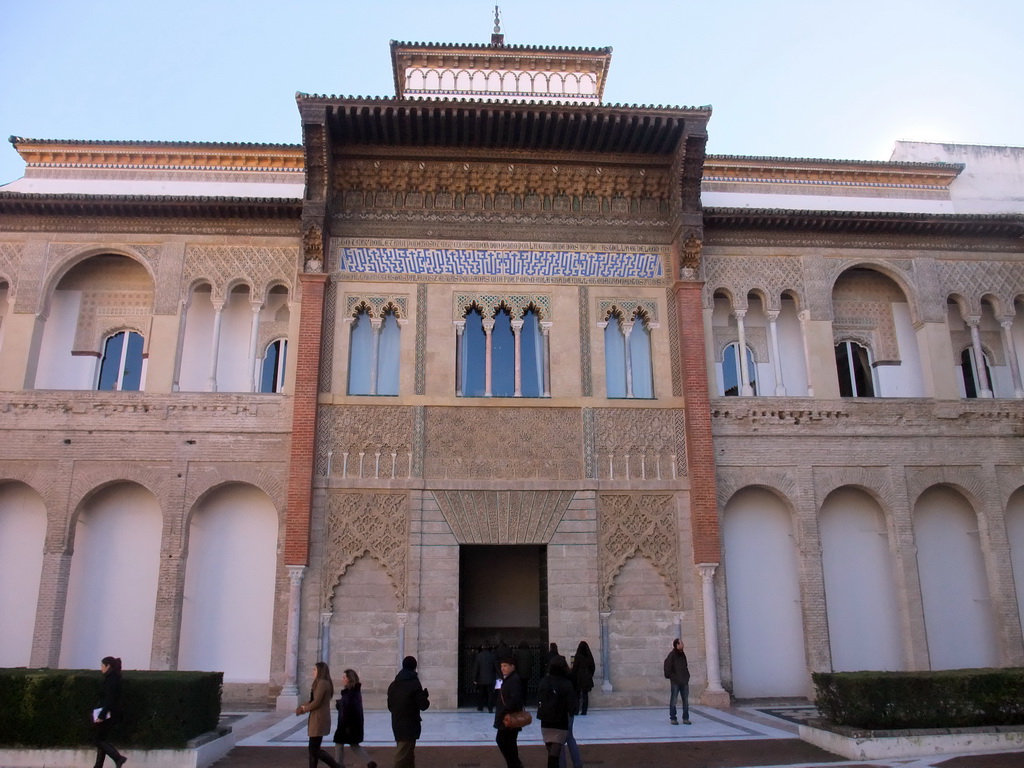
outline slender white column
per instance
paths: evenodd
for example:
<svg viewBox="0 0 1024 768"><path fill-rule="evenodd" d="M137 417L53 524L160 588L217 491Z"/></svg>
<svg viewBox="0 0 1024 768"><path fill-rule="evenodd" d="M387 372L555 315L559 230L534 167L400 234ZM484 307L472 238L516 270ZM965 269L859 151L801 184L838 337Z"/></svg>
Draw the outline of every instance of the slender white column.
<svg viewBox="0 0 1024 768"><path fill-rule="evenodd" d="M620 325L624 338L625 376L626 374L626 398L633 398L633 388L631 359L630 338L634 325L634 321L623 321Z"/></svg>
<svg viewBox="0 0 1024 768"><path fill-rule="evenodd" d="M465 355L464 342L465 320L455 321L456 337L456 396L460 398L463 394L464 353Z"/></svg>
<svg viewBox="0 0 1024 768"><path fill-rule="evenodd" d="M741 386L740 391L743 396L753 396L753 390L750 384L750 378L746 351L744 318L747 310L737 310L736 309L733 313L737 323L738 339L738 350L740 381Z"/></svg>
<svg viewBox="0 0 1024 768"><path fill-rule="evenodd" d="M713 577L718 563L702 563L696 565L702 581L702 594L705 652L707 676L707 691L711 693L724 693L721 681L720 663L718 645L717 612Z"/></svg>
<svg viewBox="0 0 1024 768"><path fill-rule="evenodd" d="M970 329L973 349L974 353L976 374L980 389L979 394L979 398L992 398L993 394L986 369L983 349L981 344L979 328L980 318L972 316L964 319Z"/></svg>
<svg viewBox="0 0 1024 768"><path fill-rule="evenodd" d="M207 391L213 392L217 392L217 370L219 351L220 336L224 303L215 305L215 314L211 345L209 365L209 371L207 383Z"/></svg>
<svg viewBox="0 0 1024 768"><path fill-rule="evenodd" d="M372 341L371 349L370 394L375 396L377 392L380 338L383 321L383 318L370 318L371 325Z"/></svg>
<svg viewBox="0 0 1024 768"><path fill-rule="evenodd" d="M1020 367L1019 360L1015 347L1012 332L1013 318L1009 317L999 321L1004 333L1004 342L1007 352L1007 357L1010 365L1012 378L1014 387L1014 396L1018 399L1024 398L1024 386L1022 386Z"/></svg>
<svg viewBox="0 0 1024 768"><path fill-rule="evenodd" d="M611 614L610 612L600 612L601 638L601 652L603 673L602 692L613 692L613 687L610 678L609 622Z"/></svg>
<svg viewBox="0 0 1024 768"><path fill-rule="evenodd" d="M178 322L178 329L172 387L172 391L180 391L180 378L186 326L187 317L191 302L191 293L187 299L181 301L180 306Z"/></svg>
<svg viewBox="0 0 1024 768"><path fill-rule="evenodd" d="M550 362L550 333L552 322L541 322L540 325L543 346L542 353L542 360L544 365L543 378L543 397L551 397L550 371L551 367Z"/></svg>
<svg viewBox="0 0 1024 768"><path fill-rule="evenodd" d="M521 340L524 323L523 319L511 320L511 327L514 338L514 397L522 397L521 374L522 367L521 362Z"/></svg>
<svg viewBox="0 0 1024 768"><path fill-rule="evenodd" d="M250 306L252 313L249 351L247 364L250 375L249 380L251 392L258 391L258 383L259 379L256 366L259 326L259 318L262 304L257 302L250 302Z"/></svg>
<svg viewBox="0 0 1024 768"><path fill-rule="evenodd" d="M803 347L807 387L807 396L811 397L815 396L812 382L812 373L810 361L810 355L807 325L810 319L810 314L808 310L803 310L798 313L798 318L800 322L801 334Z"/></svg>
<svg viewBox="0 0 1024 768"><path fill-rule="evenodd" d="M768 311L767 316L769 321L769 325L772 348L772 354L775 376L775 396L786 396L786 391L783 380L783 374L777 328L777 320L779 315L779 311Z"/></svg>
<svg viewBox="0 0 1024 768"><path fill-rule="evenodd" d="M495 322L493 319L483 319L482 324L485 335L486 350L485 351L485 397L492 397L492 333Z"/></svg>
<svg viewBox="0 0 1024 768"><path fill-rule="evenodd" d="M289 576L289 587L285 655L285 678L283 688L277 700L277 710L294 710L298 702L297 674L298 668L298 648L301 599L301 587L306 567L298 565L291 565L287 566Z"/></svg>

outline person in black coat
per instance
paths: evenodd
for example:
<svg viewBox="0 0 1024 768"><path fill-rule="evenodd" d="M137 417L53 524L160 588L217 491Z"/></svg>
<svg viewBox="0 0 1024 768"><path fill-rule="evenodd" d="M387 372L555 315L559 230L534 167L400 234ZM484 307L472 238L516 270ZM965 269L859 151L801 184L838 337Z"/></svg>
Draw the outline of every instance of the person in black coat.
<svg viewBox="0 0 1024 768"><path fill-rule="evenodd" d="M510 654L500 660L500 667L502 681L495 709L494 726L497 730L496 743L509 768L522 768L522 763L519 757L517 740L521 728L507 728L504 723L505 713L521 711L525 708L524 685L521 676L517 673L513 656Z"/></svg>
<svg viewBox="0 0 1024 768"><path fill-rule="evenodd" d="M673 647L666 658L664 664L664 675L670 682L670 723L678 725L676 703L677 696L681 697L683 710L683 724L690 725L688 705L689 685L690 675L682 641L677 637L673 642Z"/></svg>
<svg viewBox="0 0 1024 768"><path fill-rule="evenodd" d="M340 697L335 703L339 714L337 728L334 736L336 759L340 766L344 766L344 746L349 745L354 753L365 762L367 768L377 768L377 763L371 759L361 744L364 738L364 715L361 692L361 684L357 673L351 669L346 669L343 673L341 679L342 688Z"/></svg>
<svg viewBox="0 0 1024 768"><path fill-rule="evenodd" d="M570 671L564 657L558 655L553 658L548 667L548 672L540 681L538 687L538 717L541 727L543 740L548 751L547 768L558 768L563 747L567 740L575 695L574 687L570 679Z"/></svg>
<svg viewBox="0 0 1024 768"><path fill-rule="evenodd" d="M589 692L594 688L594 676L596 669L595 660L587 642L582 640L578 646L572 664L572 674L580 702L579 713L582 717L587 714L589 702Z"/></svg>
<svg viewBox="0 0 1024 768"><path fill-rule="evenodd" d="M488 644L484 643L475 657L473 676L478 698L477 711L482 711L486 705L488 712L493 712L495 695L495 683L497 676L495 655Z"/></svg>
<svg viewBox="0 0 1024 768"><path fill-rule="evenodd" d="M397 747L394 768L414 768L415 764L414 752L416 740L421 736L421 719L420 712L429 708L429 693L420 683L416 672L417 660L411 656L403 658L402 669L390 685L387 692L387 701L388 709L391 713L393 732Z"/></svg>
<svg viewBox="0 0 1024 768"><path fill-rule="evenodd" d="M121 673L122 659L108 656L102 659L101 666L103 678L98 707L93 713L94 731L94 739L97 749L95 768L101 768L108 755L118 768L128 760L108 741L110 729L122 719L121 700L122 677Z"/></svg>

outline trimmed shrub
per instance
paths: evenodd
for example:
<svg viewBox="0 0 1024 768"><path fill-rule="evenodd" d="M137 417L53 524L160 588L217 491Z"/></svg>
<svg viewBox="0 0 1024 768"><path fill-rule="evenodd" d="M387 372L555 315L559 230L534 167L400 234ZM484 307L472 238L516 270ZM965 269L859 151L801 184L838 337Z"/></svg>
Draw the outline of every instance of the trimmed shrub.
<svg viewBox="0 0 1024 768"><path fill-rule="evenodd" d="M34 747L76 747L92 743L92 711L97 704L103 674L97 670L20 669L0 669L0 744L7 746ZM128 671L123 672L122 696L123 720L111 729L111 740L127 747L150 749L161 748L184 748L190 739L216 729L220 714L220 701L223 674L219 672Z"/></svg>

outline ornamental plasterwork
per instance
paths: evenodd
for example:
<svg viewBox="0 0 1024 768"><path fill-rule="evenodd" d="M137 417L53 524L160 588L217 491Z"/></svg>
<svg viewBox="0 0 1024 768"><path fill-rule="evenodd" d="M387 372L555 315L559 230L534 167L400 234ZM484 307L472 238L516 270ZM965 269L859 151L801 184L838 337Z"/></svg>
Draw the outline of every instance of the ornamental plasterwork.
<svg viewBox="0 0 1024 768"><path fill-rule="evenodd" d="M617 314L623 321L634 321L638 319L644 320L651 327L658 327L658 305L656 301L648 299L632 299L612 298L600 300L598 304L598 316L601 322L607 322L612 314Z"/></svg>
<svg viewBox="0 0 1024 768"><path fill-rule="evenodd" d="M77 352L102 353L104 338L125 329L136 331L145 338L147 350L152 315L153 295L152 290L87 290L82 292L73 350Z"/></svg>
<svg viewBox="0 0 1024 768"><path fill-rule="evenodd" d="M906 303L907 299L899 288L886 276L870 270L861 270L842 275L833 287L833 333L836 341L856 341L872 348L874 361L899 361L900 355L892 304Z"/></svg>
<svg viewBox="0 0 1024 768"><path fill-rule="evenodd" d="M333 368L335 329L335 323L337 311L337 301L338 289L337 282L331 278L327 283L324 294L324 315L321 330L321 340L319 381L321 392L331 392L333 387Z"/></svg>
<svg viewBox="0 0 1024 768"><path fill-rule="evenodd" d="M406 547L410 530L408 494L402 493L358 493L332 492L327 495L326 527L322 571L322 609L331 611L335 590L348 567L363 555L370 556L379 562L391 581L400 611L405 609L407 603L406 586Z"/></svg>
<svg viewBox="0 0 1024 768"><path fill-rule="evenodd" d="M577 480L584 475L582 410L575 408L506 408L432 407L426 409L425 438L426 442L424 476L430 479L475 480Z"/></svg>
<svg viewBox="0 0 1024 768"><path fill-rule="evenodd" d="M502 308L507 309L512 319L521 319L530 308L536 311L539 320L551 322L551 295L536 293L526 294L504 293L494 293L456 293L453 300L453 322L465 319L467 312L474 306L480 309L484 318L494 318Z"/></svg>
<svg viewBox="0 0 1024 768"><path fill-rule="evenodd" d="M668 168L581 165L546 163L428 160L344 159L336 169L334 185L344 208L460 209L468 212L514 210L529 213L573 211L593 215L608 213L619 215L662 212L670 191Z"/></svg>
<svg viewBox="0 0 1024 768"><path fill-rule="evenodd" d="M979 331L981 344L989 366L1006 366L1002 333L994 331ZM954 357L954 361L958 366L960 363L960 356L963 351L974 346L970 330L951 330L950 334Z"/></svg>
<svg viewBox="0 0 1024 768"><path fill-rule="evenodd" d="M759 326L745 326L745 343L752 353L756 363L766 363L770 362L767 327ZM734 326L713 326L714 350L714 360L719 363L723 363L725 350L731 343L738 343L738 329Z"/></svg>
<svg viewBox="0 0 1024 768"><path fill-rule="evenodd" d="M318 408L316 468L317 475L327 475L330 464L330 475L369 479L407 479L410 475L413 446L414 410L411 406L350 406L322 406Z"/></svg>
<svg viewBox="0 0 1024 768"><path fill-rule="evenodd" d="M678 551L679 546L675 499L673 494L617 494L603 493L598 496L599 529L600 607L602 611L610 611L609 600L616 575L630 558L638 555L648 559L662 578L671 597L671 610L680 610Z"/></svg>
<svg viewBox="0 0 1024 768"><path fill-rule="evenodd" d="M751 292L762 295L766 311L781 311L781 297L787 293L796 295L798 304L803 305L806 293L801 258L791 256L759 256L755 257L711 256L705 253L704 257L705 279L703 298L705 308L713 308L715 291L724 291L732 297L732 309L746 309L748 305L747 297Z"/></svg>
<svg viewBox="0 0 1024 768"><path fill-rule="evenodd" d="M680 342L676 298L673 290L669 287L666 291L667 321L669 335L670 363L672 386L672 396L677 397L682 396L682 366L680 356Z"/></svg>
<svg viewBox="0 0 1024 768"><path fill-rule="evenodd" d="M359 293L355 294L345 293L345 310L344 315L351 318L365 310L371 318L381 318L388 312L393 312L399 319L408 319L408 295Z"/></svg>
<svg viewBox="0 0 1024 768"><path fill-rule="evenodd" d="M0 281L4 281L8 283L9 300L14 296L16 288L15 277L19 272L22 254L22 248L21 244L0 242Z"/></svg>
<svg viewBox="0 0 1024 768"><path fill-rule="evenodd" d="M428 293L426 285L419 283L416 287L416 306L417 310L416 333L415 391L415 395L424 395L426 388L426 365L427 337L426 333L428 313Z"/></svg>
<svg viewBox="0 0 1024 768"><path fill-rule="evenodd" d="M250 284L252 298L257 299L265 297L270 287L275 283L284 284L292 295L300 249L292 247L223 246L190 245L186 249L182 280L182 291L187 290L203 280L211 285L214 303L225 301L232 285L240 281Z"/></svg>
<svg viewBox="0 0 1024 768"><path fill-rule="evenodd" d="M686 473L685 434L685 421L682 409L636 408L593 408L594 429L593 448L598 479L621 480L673 480Z"/></svg>
<svg viewBox="0 0 1024 768"><path fill-rule="evenodd" d="M590 334L590 311L589 290L587 286L579 286L578 291L578 303L580 338L581 382L581 393L583 397L592 397L592 364Z"/></svg>
<svg viewBox="0 0 1024 768"><path fill-rule="evenodd" d="M548 544L574 495L574 491L449 491L439 490L432 493L459 544Z"/></svg>
<svg viewBox="0 0 1024 768"><path fill-rule="evenodd" d="M997 305L995 309L997 315L1012 315L1014 311L1014 300L1024 293L1024 266L1021 262L991 261L986 262L940 260L936 263L942 300L954 294L966 301L965 314L977 316L982 315L981 298L994 298Z"/></svg>

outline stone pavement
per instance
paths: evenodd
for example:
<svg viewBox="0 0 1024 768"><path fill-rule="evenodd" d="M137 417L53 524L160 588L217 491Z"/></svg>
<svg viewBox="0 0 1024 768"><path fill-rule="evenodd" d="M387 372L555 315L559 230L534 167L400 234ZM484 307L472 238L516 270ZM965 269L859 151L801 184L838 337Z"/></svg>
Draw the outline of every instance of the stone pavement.
<svg viewBox="0 0 1024 768"><path fill-rule="evenodd" d="M665 708L592 710L587 716L576 718L574 729L585 765L600 768L745 768L761 767L826 768L1024 768L1024 752L859 761L849 761L798 740L795 722L811 714L812 707L739 707L727 710L691 707L691 725L670 725ZM416 749L417 768L504 768L504 763L493 741L492 715L469 710L424 713L423 736ZM226 714L239 743L228 756L215 763L216 768L274 768L306 765L306 718L272 713ZM365 747L381 768L387 768L393 764L394 749L388 712L372 711L367 712ZM544 766L546 758L540 739L540 730L535 722L520 734L521 756L526 768ZM347 768L363 768L348 754Z"/></svg>

